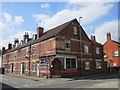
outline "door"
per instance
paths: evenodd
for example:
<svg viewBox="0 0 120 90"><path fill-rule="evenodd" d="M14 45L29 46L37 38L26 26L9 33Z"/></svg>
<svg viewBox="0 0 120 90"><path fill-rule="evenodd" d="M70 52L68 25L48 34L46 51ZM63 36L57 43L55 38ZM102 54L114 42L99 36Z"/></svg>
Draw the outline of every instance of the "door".
<svg viewBox="0 0 120 90"><path fill-rule="evenodd" d="M39 67L39 63L37 63L37 76L39 76L39 70L40 72Z"/></svg>
<svg viewBox="0 0 120 90"><path fill-rule="evenodd" d="M20 74L23 74L23 64L21 62L20 67Z"/></svg>
<svg viewBox="0 0 120 90"><path fill-rule="evenodd" d="M61 68L62 64L60 60L59 59L55 59L55 61L54 59L52 63L53 69L53 75L60 75L61 74L60 71L61 73Z"/></svg>
<svg viewBox="0 0 120 90"><path fill-rule="evenodd" d="M14 72L13 71L13 62L10 66L10 73Z"/></svg>

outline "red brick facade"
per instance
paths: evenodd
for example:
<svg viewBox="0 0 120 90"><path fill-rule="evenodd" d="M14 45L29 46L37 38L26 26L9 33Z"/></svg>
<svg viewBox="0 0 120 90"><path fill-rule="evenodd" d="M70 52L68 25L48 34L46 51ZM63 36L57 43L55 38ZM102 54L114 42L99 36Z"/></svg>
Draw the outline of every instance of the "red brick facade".
<svg viewBox="0 0 120 90"><path fill-rule="evenodd" d="M40 28L40 26L37 30L37 37L29 40L29 37L27 40L29 41L26 43L25 44L26 38L22 44L14 48L5 50L5 48L3 48L2 63L3 67L4 67L6 72L14 73L18 73L22 74L29 75L46 76L51 77L55 75L59 75L62 77L68 77L82 75L97 74L106 72L104 71L105 67L103 57L103 46L95 41L95 37L93 36L90 38L93 40L90 40L84 31L82 27L81 27L76 19L75 19L68 22L50 30L44 33L43 33L43 28ZM38 31L41 30L42 30L42 31ZM16 55L15 53L16 51Z"/></svg>
<svg viewBox="0 0 120 90"><path fill-rule="evenodd" d="M106 63L108 68L120 67L120 43L113 40L111 40L111 34L109 33L107 33L106 38L107 36L107 40L104 45L104 54L105 52L104 60Z"/></svg>

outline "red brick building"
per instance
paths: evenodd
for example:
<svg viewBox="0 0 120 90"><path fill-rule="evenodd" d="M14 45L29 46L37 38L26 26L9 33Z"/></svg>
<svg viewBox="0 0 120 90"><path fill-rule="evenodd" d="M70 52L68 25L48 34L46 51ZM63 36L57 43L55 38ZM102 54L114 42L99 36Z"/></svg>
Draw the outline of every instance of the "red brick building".
<svg viewBox="0 0 120 90"><path fill-rule="evenodd" d="M90 40L81 26L76 19L72 20L52 29L47 31L48 32L43 32L43 28L39 27L37 29L37 34L34 35L33 38L29 38L28 32L27 34L26 32L21 43L17 38L14 42L14 45L13 45L9 43L8 46L8 50L3 47L2 64L5 69L6 72L11 73L15 73L29 75L45 76L52 77L56 75L58 75L62 77L68 77L82 75L95 74L104 73L104 68L105 68L103 56L103 46L95 41L95 36L91 36L91 40Z"/></svg>
<svg viewBox="0 0 120 90"><path fill-rule="evenodd" d="M111 33L107 33L106 35L107 41L105 42L103 48L104 46L104 51L105 55L104 56L104 60L106 63L108 68L112 70L116 68L114 67L120 67L120 42L119 42L112 40L111 39Z"/></svg>

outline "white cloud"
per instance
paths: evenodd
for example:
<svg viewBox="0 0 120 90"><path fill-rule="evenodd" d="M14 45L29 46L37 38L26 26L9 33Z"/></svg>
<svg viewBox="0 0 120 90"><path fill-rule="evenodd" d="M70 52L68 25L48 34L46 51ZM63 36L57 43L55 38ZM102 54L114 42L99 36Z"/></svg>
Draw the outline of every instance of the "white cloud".
<svg viewBox="0 0 120 90"><path fill-rule="evenodd" d="M84 17L81 19L81 23L84 24L88 24L98 19L103 16L108 14L109 10L112 8L113 4L99 3L87 3L89 4L82 6L84 7L79 7L79 9L76 5L73 7L77 7L78 8L70 9L72 8L64 9L58 12L54 15L51 17L44 19L41 20L43 21L39 23L40 25L44 22L45 23L44 27L45 26L44 28L49 29L61 24L72 19L76 18L78 19L80 17Z"/></svg>
<svg viewBox="0 0 120 90"><path fill-rule="evenodd" d="M47 3L43 4L41 4L41 8L47 8L51 6Z"/></svg>
<svg viewBox="0 0 120 90"><path fill-rule="evenodd" d="M10 15L6 12L4 12L3 15L5 19L5 22L11 22L12 20L12 16Z"/></svg>
<svg viewBox="0 0 120 90"><path fill-rule="evenodd" d="M10 43L14 44L15 37L16 38L18 38L20 43L21 40L23 40L23 34L24 36L25 32L28 32L29 36L29 37L33 37L31 36L36 33L32 32L33 31L25 31L24 29L24 31L16 33L16 34L10 36L9 35L7 40L2 40L1 45L6 47L7 49L9 41Z"/></svg>
<svg viewBox="0 0 120 90"><path fill-rule="evenodd" d="M106 22L101 25L97 27L96 26L95 34L97 41L103 44L104 44L104 43L106 40L106 36L107 32L110 32L111 34L111 38L114 40L118 41L118 21L116 20L112 21L110 21Z"/></svg>
<svg viewBox="0 0 120 90"><path fill-rule="evenodd" d="M14 24L16 24L21 25L24 21L25 20L21 17L23 16L15 16L14 19Z"/></svg>
<svg viewBox="0 0 120 90"><path fill-rule="evenodd" d="M44 14L34 14L33 17L37 20L43 20L49 18L49 16Z"/></svg>

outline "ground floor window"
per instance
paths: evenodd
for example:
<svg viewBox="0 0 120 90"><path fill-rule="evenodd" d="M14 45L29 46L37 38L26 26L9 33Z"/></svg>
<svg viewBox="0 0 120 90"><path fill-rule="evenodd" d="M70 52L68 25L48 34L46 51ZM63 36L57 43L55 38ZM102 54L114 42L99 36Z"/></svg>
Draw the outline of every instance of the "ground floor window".
<svg viewBox="0 0 120 90"><path fill-rule="evenodd" d="M26 62L25 65L25 71L28 71L28 62Z"/></svg>
<svg viewBox="0 0 120 90"><path fill-rule="evenodd" d="M68 69L72 68L76 68L76 58L66 58L66 68Z"/></svg>
<svg viewBox="0 0 120 90"><path fill-rule="evenodd" d="M96 61L96 67L97 69L101 69L101 60L99 59L97 60Z"/></svg>
<svg viewBox="0 0 120 90"><path fill-rule="evenodd" d="M14 63L13 66L13 71L15 71L16 67L16 63Z"/></svg>
<svg viewBox="0 0 120 90"><path fill-rule="evenodd" d="M20 63L18 63L18 71L20 71Z"/></svg>
<svg viewBox="0 0 120 90"><path fill-rule="evenodd" d="M89 61L85 61L85 70L90 70L90 62Z"/></svg>
<svg viewBox="0 0 120 90"><path fill-rule="evenodd" d="M35 72L35 62L32 62L32 71Z"/></svg>

